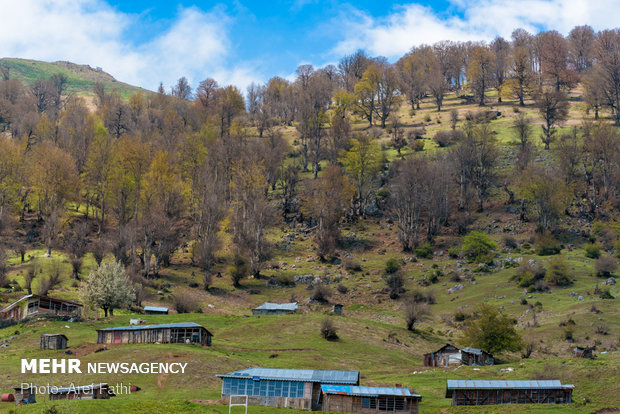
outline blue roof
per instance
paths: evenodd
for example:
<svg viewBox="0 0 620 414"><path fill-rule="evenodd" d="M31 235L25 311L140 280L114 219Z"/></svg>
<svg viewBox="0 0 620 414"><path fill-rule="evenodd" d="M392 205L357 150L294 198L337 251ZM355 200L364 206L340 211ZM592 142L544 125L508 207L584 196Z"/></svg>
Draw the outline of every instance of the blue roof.
<svg viewBox="0 0 620 414"><path fill-rule="evenodd" d="M140 325L128 326L114 327L98 329L97 331L115 331L138 330L160 329L171 328L198 328L207 329L200 325L193 322L185 322L181 323L160 324L152 325ZM211 333L207 330L207 332Z"/></svg>
<svg viewBox="0 0 620 414"><path fill-rule="evenodd" d="M452 389L554 389L573 388L573 385L562 385L560 380L519 380L515 381L493 380L447 380L447 389L451 390Z"/></svg>
<svg viewBox="0 0 620 414"><path fill-rule="evenodd" d="M168 312L168 308L166 307L147 306L144 306L144 310L147 311L166 312Z"/></svg>
<svg viewBox="0 0 620 414"><path fill-rule="evenodd" d="M358 383L359 375L359 371L321 370L299 369L288 369L258 368L254 367L226 374L218 374L217 376L221 378L249 378L263 380L279 380L286 381L309 382L339 384L347 384L354 385Z"/></svg>
<svg viewBox="0 0 620 414"><path fill-rule="evenodd" d="M465 347L460 350L469 353L480 355L482 354L482 350L474 348L469 347Z"/></svg>
<svg viewBox="0 0 620 414"><path fill-rule="evenodd" d="M281 310L296 311L298 307L297 303L295 302L291 303L279 304L267 302L262 305L254 309L261 310Z"/></svg>
<svg viewBox="0 0 620 414"><path fill-rule="evenodd" d="M356 396L375 397L388 395L391 396L409 396L422 398L421 395L412 393L406 388L393 388L375 387L355 386L333 385L328 385L322 384L321 387L323 393L328 394L336 394Z"/></svg>
<svg viewBox="0 0 620 414"><path fill-rule="evenodd" d="M108 383L102 383L100 384L94 384L82 386L68 387L63 388L51 387L47 390L47 393L52 394L72 392L85 391L89 391L96 390L100 388L108 388Z"/></svg>

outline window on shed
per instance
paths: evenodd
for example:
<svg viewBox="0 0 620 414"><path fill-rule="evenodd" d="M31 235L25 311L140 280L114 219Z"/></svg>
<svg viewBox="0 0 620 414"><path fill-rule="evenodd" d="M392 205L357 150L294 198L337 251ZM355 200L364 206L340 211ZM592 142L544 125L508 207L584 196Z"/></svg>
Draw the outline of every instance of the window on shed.
<svg viewBox="0 0 620 414"><path fill-rule="evenodd" d="M290 397L289 392L289 382L282 382L282 391L281 396L286 397Z"/></svg>

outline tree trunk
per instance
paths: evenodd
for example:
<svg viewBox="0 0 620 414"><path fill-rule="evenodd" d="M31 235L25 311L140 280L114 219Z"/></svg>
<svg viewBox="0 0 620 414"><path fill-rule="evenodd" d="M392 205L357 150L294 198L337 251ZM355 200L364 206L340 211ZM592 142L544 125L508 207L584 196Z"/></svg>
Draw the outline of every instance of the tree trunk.
<svg viewBox="0 0 620 414"><path fill-rule="evenodd" d="M106 307L101 308L103 309L104 313L104 317L107 318L108 316L108 308Z"/></svg>

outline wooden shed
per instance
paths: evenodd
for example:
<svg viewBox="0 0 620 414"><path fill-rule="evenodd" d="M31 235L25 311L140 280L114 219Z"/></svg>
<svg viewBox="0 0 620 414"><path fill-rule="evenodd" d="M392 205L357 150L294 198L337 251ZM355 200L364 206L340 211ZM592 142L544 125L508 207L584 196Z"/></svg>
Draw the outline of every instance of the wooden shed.
<svg viewBox="0 0 620 414"><path fill-rule="evenodd" d="M162 314L168 314L170 310L166 307L146 306L144 308L145 314L153 315Z"/></svg>
<svg viewBox="0 0 620 414"><path fill-rule="evenodd" d="M396 412L418 414L419 410L419 403L423 397L405 388L392 388L336 385L326 385L324 384L320 386L322 391L321 402L322 411L335 412L347 412L368 414L380 412Z"/></svg>
<svg viewBox="0 0 620 414"><path fill-rule="evenodd" d="M40 338L40 350L55 349L63 349L67 348L68 338L63 334L42 334Z"/></svg>
<svg viewBox="0 0 620 414"><path fill-rule="evenodd" d="M41 316L65 318L80 317L81 313L82 305L73 301L32 294L23 297L17 301L0 310L0 319L19 321L34 316Z"/></svg>
<svg viewBox="0 0 620 414"><path fill-rule="evenodd" d="M467 347L461 349L461 361L462 365L478 366L487 365L493 365L494 363L493 355L483 350L475 348Z"/></svg>
<svg viewBox="0 0 620 414"><path fill-rule="evenodd" d="M15 402L17 406L28 404L36 403L36 391L34 386L29 386L27 387L14 387L15 393Z"/></svg>
<svg viewBox="0 0 620 414"><path fill-rule="evenodd" d="M434 367L439 366L443 366L445 367L453 365L460 365L460 349L457 347L450 344L447 344L435 351L430 353L424 354L424 366Z"/></svg>
<svg viewBox="0 0 620 414"><path fill-rule="evenodd" d="M494 380L490 381L484 380L447 380L446 398L452 398L452 406L475 405L518 404L566 404L572 402L573 385L562 385L559 380L536 380L516 381Z"/></svg>
<svg viewBox="0 0 620 414"><path fill-rule="evenodd" d="M107 383L101 383L99 384L94 384L83 386L72 386L64 388L58 388L52 387L49 392L49 400L71 400L94 399L108 399L116 395L109 387Z"/></svg>
<svg viewBox="0 0 620 414"><path fill-rule="evenodd" d="M588 347L581 347L577 346L574 348L574 352L573 357L594 359L595 357L594 353L595 347L596 346Z"/></svg>
<svg viewBox="0 0 620 414"><path fill-rule="evenodd" d="M348 385L359 385L359 371L292 369L257 368L249 368L226 374L220 374L216 376L222 378L222 400L228 402L231 395L237 395L248 396L248 404L287 408L293 408L299 410L320 410L321 390L321 384Z"/></svg>
<svg viewBox="0 0 620 414"><path fill-rule="evenodd" d="M126 344L149 343L172 343L195 344L206 346L211 346L212 338L213 335L205 328L198 324L191 322L179 323L153 325L146 325L115 327L101 329L97 330L97 343L102 344Z"/></svg>
<svg viewBox="0 0 620 414"><path fill-rule="evenodd" d="M262 305L252 310L253 315L279 315L295 313L297 310L298 306L296 302L290 303L279 304L267 302Z"/></svg>

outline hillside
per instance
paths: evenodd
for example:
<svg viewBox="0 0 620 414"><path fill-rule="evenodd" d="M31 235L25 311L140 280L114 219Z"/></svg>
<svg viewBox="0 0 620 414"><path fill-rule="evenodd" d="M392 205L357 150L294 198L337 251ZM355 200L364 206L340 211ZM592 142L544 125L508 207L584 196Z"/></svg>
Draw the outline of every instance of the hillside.
<svg viewBox="0 0 620 414"><path fill-rule="evenodd" d="M114 77L98 68L94 68L88 65L82 65L64 61L50 62L46 62L34 60L14 58L0 58L0 67L8 69L10 78L16 78L21 80L27 85L31 85L38 79L48 79L55 74L64 74L67 78L67 93L85 96L92 96L94 85L98 82L103 83L107 90L117 90L124 98L128 98L132 94L139 92L146 93L150 93L150 91L121 82L117 81Z"/></svg>

